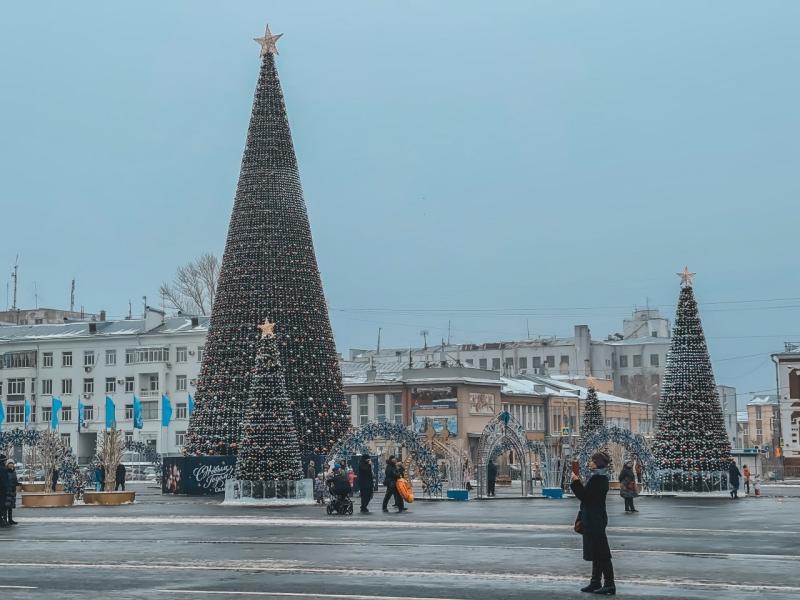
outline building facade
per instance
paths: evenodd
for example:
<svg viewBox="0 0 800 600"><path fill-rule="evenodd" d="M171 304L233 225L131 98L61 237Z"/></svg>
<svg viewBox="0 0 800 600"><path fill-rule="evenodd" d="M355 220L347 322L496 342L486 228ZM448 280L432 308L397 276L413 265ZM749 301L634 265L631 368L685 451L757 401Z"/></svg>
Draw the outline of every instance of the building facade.
<svg viewBox="0 0 800 600"><path fill-rule="evenodd" d="M109 396L114 401L117 427L130 439L147 443L166 455L180 453L188 421L188 399L199 371L208 323L207 317L167 317L159 311L148 308L143 319L112 321L69 322L55 325L0 326L0 397L6 412L5 428L24 427L24 406L27 399L32 407L29 428L50 429L53 399L58 398L63 402L57 430L83 463L94 455L97 433L105 429L105 399ZM141 430L133 428L133 396L141 399L144 425ZM169 427L161 427L162 395L169 397L173 412ZM84 424L78 427L78 402L84 404Z"/></svg>
<svg viewBox="0 0 800 600"><path fill-rule="evenodd" d="M780 433L779 442L784 456L788 459L794 459L800 467L800 425L800 347L794 344L786 343L784 352L772 354L772 359L776 367L776 383L778 394L780 419L779 420Z"/></svg>
<svg viewBox="0 0 800 600"><path fill-rule="evenodd" d="M735 387L723 385L717 385L716 387L723 413L726 432L733 448L743 448L738 445L737 424L737 395Z"/></svg>

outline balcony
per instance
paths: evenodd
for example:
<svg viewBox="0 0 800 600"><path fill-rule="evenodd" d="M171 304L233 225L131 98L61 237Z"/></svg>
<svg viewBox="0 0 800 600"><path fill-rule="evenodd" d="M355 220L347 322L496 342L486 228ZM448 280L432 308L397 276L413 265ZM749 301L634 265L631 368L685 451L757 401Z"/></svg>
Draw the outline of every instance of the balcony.
<svg viewBox="0 0 800 600"><path fill-rule="evenodd" d="M140 399L144 400L145 399L160 399L162 393L158 390L142 390L138 395Z"/></svg>

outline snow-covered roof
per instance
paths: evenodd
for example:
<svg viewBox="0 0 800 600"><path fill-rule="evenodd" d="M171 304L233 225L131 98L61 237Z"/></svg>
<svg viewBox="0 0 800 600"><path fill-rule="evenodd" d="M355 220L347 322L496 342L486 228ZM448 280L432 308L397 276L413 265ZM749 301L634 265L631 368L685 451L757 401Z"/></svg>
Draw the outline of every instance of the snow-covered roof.
<svg viewBox="0 0 800 600"><path fill-rule="evenodd" d="M671 338L663 337L655 337L647 336L649 337L626 338L619 340L609 340L604 343L615 346L654 345L671 345Z"/></svg>
<svg viewBox="0 0 800 600"><path fill-rule="evenodd" d="M569 395L586 400L589 388L562 381L540 376L528 376L524 378L518 378L502 377L503 387L503 393L509 395L536 395L547 396L554 395L558 396ZM645 403L597 391L597 395L600 402L635 404L640 405Z"/></svg>
<svg viewBox="0 0 800 600"><path fill-rule="evenodd" d="M780 403L776 395L764 395L762 396L754 396L752 400L748 402L748 406L751 405L776 405Z"/></svg>
<svg viewBox="0 0 800 600"><path fill-rule="evenodd" d="M149 331L145 331L145 321L141 319L121 320L117 321L71 322L60 324L22 325L6 326L0 327L0 342L31 341L50 339L63 339L85 337L98 337L157 334L185 332L195 332L208 331L209 317L196 317L198 325L192 326L192 317L186 316L166 317L164 323ZM96 327L96 333L90 333L90 326Z"/></svg>

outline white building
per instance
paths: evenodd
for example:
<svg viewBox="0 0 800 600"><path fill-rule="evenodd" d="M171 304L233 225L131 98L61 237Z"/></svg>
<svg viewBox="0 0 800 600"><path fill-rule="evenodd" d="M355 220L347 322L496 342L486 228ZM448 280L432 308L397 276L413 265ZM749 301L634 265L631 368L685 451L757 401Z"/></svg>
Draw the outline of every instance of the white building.
<svg viewBox="0 0 800 600"><path fill-rule="evenodd" d="M794 344L786 343L784 352L772 354L772 358L776 366L776 378L779 400L780 426L780 442L783 454L787 459L792 458L796 459L800 458L800 347Z"/></svg>
<svg viewBox="0 0 800 600"><path fill-rule="evenodd" d="M6 429L24 426L24 406L26 398L32 403L31 427L45 429L50 427L52 401L55 396L63 402L58 430L82 462L93 456L98 431L105 428L105 400L108 396L114 401L117 426L130 438L148 443L164 454L180 453L188 423L188 395L194 392L209 320L205 317L166 317L159 311L148 308L144 319L0 327L0 397L6 412ZM173 409L172 420L167 428L161 425L161 394L167 394ZM144 423L143 430L133 429L133 396L141 398ZM84 426L78 431L78 400L84 404Z"/></svg>
<svg viewBox="0 0 800 600"><path fill-rule="evenodd" d="M737 395L735 387L723 385L717 385L716 387L719 397L722 409L725 425L726 432L733 448L742 448L743 446L736 445L740 442L737 433Z"/></svg>

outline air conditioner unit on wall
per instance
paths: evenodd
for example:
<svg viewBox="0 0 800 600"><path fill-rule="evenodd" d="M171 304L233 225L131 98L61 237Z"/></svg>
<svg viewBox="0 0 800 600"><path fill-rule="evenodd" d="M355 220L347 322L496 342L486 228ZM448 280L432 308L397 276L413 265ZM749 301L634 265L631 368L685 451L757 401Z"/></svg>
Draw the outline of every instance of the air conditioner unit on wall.
<svg viewBox="0 0 800 600"><path fill-rule="evenodd" d="M118 379L117 382L118 385L123 385L125 382L125 380L123 379Z"/></svg>
<svg viewBox="0 0 800 600"><path fill-rule="evenodd" d="M190 356L194 356L195 355L195 351L193 350L189 350L188 353Z"/></svg>

